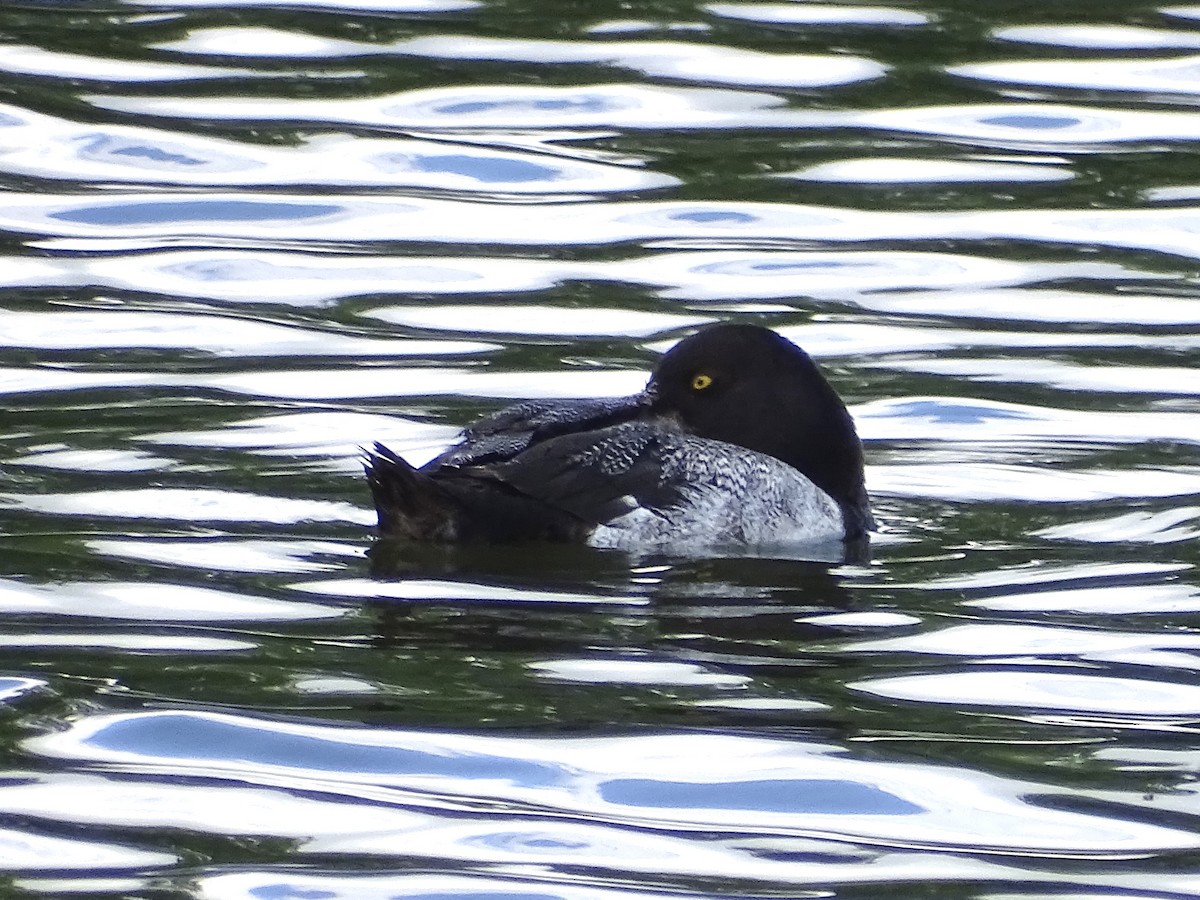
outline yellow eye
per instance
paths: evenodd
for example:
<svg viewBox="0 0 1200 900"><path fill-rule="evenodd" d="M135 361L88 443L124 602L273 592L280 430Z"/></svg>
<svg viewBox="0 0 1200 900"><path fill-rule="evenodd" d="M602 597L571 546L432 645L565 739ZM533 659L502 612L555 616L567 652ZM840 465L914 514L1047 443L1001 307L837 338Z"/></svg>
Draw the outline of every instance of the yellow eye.
<svg viewBox="0 0 1200 900"><path fill-rule="evenodd" d="M707 389L713 384L713 378L707 374L703 373L699 373L693 377L691 384L692 390L701 391Z"/></svg>

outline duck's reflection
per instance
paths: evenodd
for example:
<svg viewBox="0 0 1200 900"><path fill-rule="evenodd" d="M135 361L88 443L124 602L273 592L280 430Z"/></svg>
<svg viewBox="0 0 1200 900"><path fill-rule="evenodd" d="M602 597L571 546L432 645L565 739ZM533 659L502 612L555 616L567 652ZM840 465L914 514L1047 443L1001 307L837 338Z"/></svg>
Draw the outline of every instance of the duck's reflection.
<svg viewBox="0 0 1200 900"><path fill-rule="evenodd" d="M660 553L641 555L562 544L478 545L435 545L381 539L370 551L370 567L376 590L366 607L374 617L375 638L380 647L414 649L414 639L429 640L432 633L439 645L521 659L521 667L541 681L641 684L666 682L683 687L713 687L715 678L751 681L762 672L817 662L808 649L820 629L811 622L823 613L854 611L857 594L846 586L845 555L836 561L791 558L779 552L753 554L744 547L702 556Z"/></svg>

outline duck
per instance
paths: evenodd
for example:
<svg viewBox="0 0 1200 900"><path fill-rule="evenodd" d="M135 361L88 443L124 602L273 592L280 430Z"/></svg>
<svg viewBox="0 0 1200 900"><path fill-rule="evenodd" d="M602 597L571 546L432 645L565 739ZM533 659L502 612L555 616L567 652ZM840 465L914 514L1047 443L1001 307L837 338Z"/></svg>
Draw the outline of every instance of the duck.
<svg viewBox="0 0 1200 900"><path fill-rule="evenodd" d="M642 393L614 399L534 400L518 403L474 422L440 456L417 468L379 442L365 454L364 465L382 537L424 542L469 542L564 541L617 550L645 550L683 545L812 543L862 540L875 527L865 483L862 446L849 411L809 354L777 332L756 324L717 322L682 339L659 359Z"/></svg>

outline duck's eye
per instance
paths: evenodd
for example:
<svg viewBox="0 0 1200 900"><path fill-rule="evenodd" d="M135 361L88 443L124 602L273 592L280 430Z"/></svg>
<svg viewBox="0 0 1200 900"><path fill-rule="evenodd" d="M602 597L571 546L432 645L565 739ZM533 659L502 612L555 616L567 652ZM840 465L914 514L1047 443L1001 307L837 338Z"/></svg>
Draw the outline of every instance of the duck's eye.
<svg viewBox="0 0 1200 900"><path fill-rule="evenodd" d="M713 383L713 379L710 375L703 373L699 373L694 376L691 382L692 389L698 391L702 391L710 387Z"/></svg>

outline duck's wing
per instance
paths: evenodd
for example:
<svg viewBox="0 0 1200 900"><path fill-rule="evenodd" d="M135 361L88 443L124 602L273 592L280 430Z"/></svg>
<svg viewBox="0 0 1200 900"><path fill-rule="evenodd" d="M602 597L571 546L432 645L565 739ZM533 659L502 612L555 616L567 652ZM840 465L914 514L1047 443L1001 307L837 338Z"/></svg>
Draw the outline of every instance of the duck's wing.
<svg viewBox="0 0 1200 900"><path fill-rule="evenodd" d="M487 468L479 474L498 481L507 488L594 527L587 540L595 546L630 548L681 542L714 543L812 542L842 539L846 528L839 505L801 473L777 459L722 442L703 439L653 421L635 421L583 434L567 435L540 443L507 462Z"/></svg>
<svg viewBox="0 0 1200 900"><path fill-rule="evenodd" d="M447 467L475 466L509 461L536 444L565 435L592 431L636 418L645 408L640 394L628 397L597 400L534 400L512 405L479 420L463 431L458 442L424 467L426 471Z"/></svg>
<svg viewBox="0 0 1200 900"><path fill-rule="evenodd" d="M664 470L675 441L670 433L654 423L629 422L596 430L563 435L542 441L504 463L486 467L484 477L498 481L513 490L549 506L569 512L579 520L594 524L604 523L637 507L664 509L680 503L679 485L664 476Z"/></svg>

